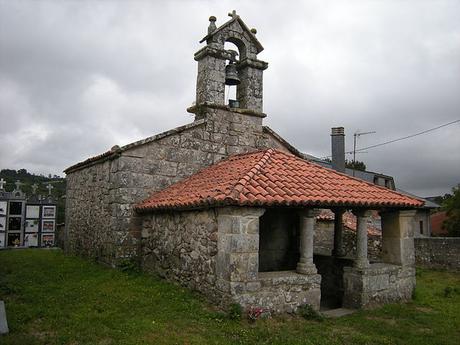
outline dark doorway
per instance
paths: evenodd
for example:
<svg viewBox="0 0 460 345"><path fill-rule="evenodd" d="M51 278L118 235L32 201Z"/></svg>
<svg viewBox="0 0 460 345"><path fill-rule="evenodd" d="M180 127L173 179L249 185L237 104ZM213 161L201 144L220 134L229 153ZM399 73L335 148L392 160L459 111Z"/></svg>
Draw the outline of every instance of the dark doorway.
<svg viewBox="0 0 460 345"><path fill-rule="evenodd" d="M344 267L353 265L353 259L336 258L332 256L318 255L314 255L314 262L321 277L321 309L334 309L342 307L344 291L343 277Z"/></svg>
<svg viewBox="0 0 460 345"><path fill-rule="evenodd" d="M299 218L295 210L285 209L268 209L260 219L259 234L259 271L262 272L274 271L295 270L299 259Z"/></svg>

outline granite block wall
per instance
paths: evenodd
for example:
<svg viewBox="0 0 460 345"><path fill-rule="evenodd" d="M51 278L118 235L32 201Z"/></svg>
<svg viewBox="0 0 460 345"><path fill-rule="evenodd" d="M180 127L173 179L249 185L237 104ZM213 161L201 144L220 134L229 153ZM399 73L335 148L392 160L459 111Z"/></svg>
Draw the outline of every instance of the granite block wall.
<svg viewBox="0 0 460 345"><path fill-rule="evenodd" d="M141 266L144 271L157 274L171 281L178 282L182 285L201 292L213 301L218 302L222 294L216 287L217 233L217 217L214 210L199 211L158 213L144 216L142 234L142 257Z"/></svg>
<svg viewBox="0 0 460 345"><path fill-rule="evenodd" d="M137 256L140 243L141 220L133 211L133 206L147 197L153 192L163 189L232 154L247 152L267 147L268 139L262 128L262 117L213 107L201 107L196 121L190 124L114 150L113 154L108 158L68 172L67 195L66 240L69 252L97 259L115 266L118 260Z"/></svg>
<svg viewBox="0 0 460 345"><path fill-rule="evenodd" d="M460 270L460 238L448 237L434 237L430 238L414 238L415 246L416 265L424 267L432 268L456 270Z"/></svg>

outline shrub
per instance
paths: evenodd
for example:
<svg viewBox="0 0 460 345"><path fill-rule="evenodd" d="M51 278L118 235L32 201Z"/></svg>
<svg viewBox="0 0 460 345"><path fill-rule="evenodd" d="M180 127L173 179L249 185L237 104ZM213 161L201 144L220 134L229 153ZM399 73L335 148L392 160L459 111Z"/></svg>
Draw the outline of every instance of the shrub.
<svg viewBox="0 0 460 345"><path fill-rule="evenodd" d="M117 264L117 268L126 273L138 273L140 272L139 265L136 259L134 258L124 258L126 259L119 260Z"/></svg>
<svg viewBox="0 0 460 345"><path fill-rule="evenodd" d="M304 318L304 319L318 321L320 322L324 320L324 316L314 309L311 305L307 304L301 306L299 306L298 311L297 309L298 314Z"/></svg>
<svg viewBox="0 0 460 345"><path fill-rule="evenodd" d="M232 320L241 320L242 316L243 310L240 304L236 303L232 303L229 308L228 317Z"/></svg>

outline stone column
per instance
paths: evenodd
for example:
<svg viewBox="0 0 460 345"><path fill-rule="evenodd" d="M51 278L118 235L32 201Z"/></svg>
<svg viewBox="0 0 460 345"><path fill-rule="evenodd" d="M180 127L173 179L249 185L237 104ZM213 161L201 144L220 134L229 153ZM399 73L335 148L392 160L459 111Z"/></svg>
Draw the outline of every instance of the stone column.
<svg viewBox="0 0 460 345"><path fill-rule="evenodd" d="M356 252L356 258L354 264L355 267L360 268L365 268L369 266L368 256L367 225L368 219L371 214L371 211L357 211L355 213L357 217L357 229Z"/></svg>
<svg viewBox="0 0 460 345"><path fill-rule="evenodd" d="M335 218L334 221L334 243L332 255L336 257L340 257L344 256L343 245L343 215L345 211L342 209L338 209L334 211Z"/></svg>
<svg viewBox="0 0 460 345"><path fill-rule="evenodd" d="M409 210L385 212L381 212L382 230L382 257L385 263L391 263L403 266L413 266L415 263L414 236L414 218L416 214L416 210Z"/></svg>
<svg viewBox="0 0 460 345"><path fill-rule="evenodd" d="M313 256L314 230L317 212L312 209L301 211L300 216L300 259L297 265L297 272L301 274L316 274L317 270L315 265L313 262Z"/></svg>

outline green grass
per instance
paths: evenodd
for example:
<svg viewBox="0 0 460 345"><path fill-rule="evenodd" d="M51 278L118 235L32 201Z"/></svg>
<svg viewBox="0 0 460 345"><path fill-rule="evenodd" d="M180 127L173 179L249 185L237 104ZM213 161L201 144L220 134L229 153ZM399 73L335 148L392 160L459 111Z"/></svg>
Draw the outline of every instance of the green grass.
<svg viewBox="0 0 460 345"><path fill-rule="evenodd" d="M298 317L282 316L267 320L260 320L253 324L246 321L232 320L214 309L199 296L187 290L157 278L141 274L129 274L97 265L78 258L65 256L59 250L13 250L0 252L0 298L6 302L10 334L0 337L0 345L65 344L69 345L86 344L321 344L437 344L458 344L460 337L460 274L440 271L418 270L417 277L418 283L414 301L408 304L396 304L370 311L363 311L338 319L327 319L322 322L308 321Z"/></svg>

